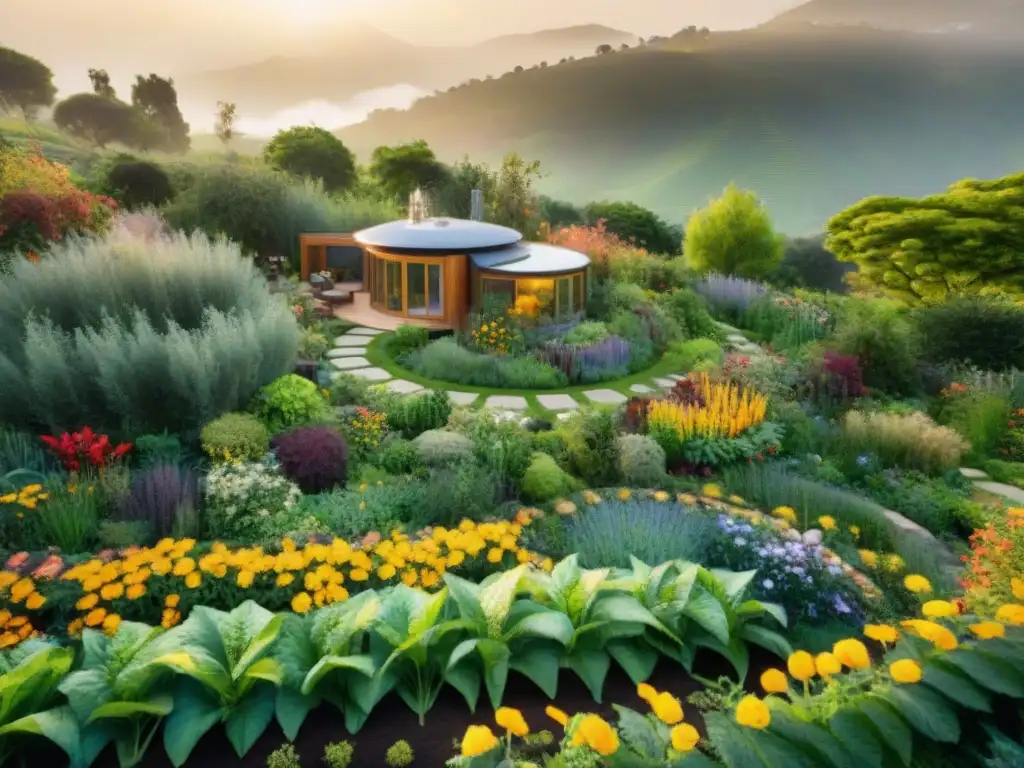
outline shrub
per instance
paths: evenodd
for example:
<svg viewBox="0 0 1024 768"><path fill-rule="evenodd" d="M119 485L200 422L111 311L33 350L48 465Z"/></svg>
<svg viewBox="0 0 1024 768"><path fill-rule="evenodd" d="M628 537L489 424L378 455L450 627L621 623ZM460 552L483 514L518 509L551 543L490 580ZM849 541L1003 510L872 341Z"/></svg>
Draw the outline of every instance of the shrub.
<svg viewBox="0 0 1024 768"><path fill-rule="evenodd" d="M354 155L339 138L326 129L313 126L297 126L278 132L263 148L263 159L268 165L294 175L322 180L325 188L333 192L343 192L355 183L357 175Z"/></svg>
<svg viewBox="0 0 1024 768"><path fill-rule="evenodd" d="M55 546L66 554L75 554L89 551L95 542L101 517L101 493L77 492L77 489L64 486L48 488L49 494L43 512L36 517L44 546L49 547Z"/></svg>
<svg viewBox="0 0 1024 768"><path fill-rule="evenodd" d="M268 291L265 279L229 243L179 235L164 240L146 241L116 237L69 241L56 246L42 263L19 262L0 288L0 375L5 385L0 392L0 421L38 431L60 431L87 423L113 433L194 433L201 424L246 404L259 388L293 367L299 331L288 309ZM60 393L60 397L38 397L41 392Z"/></svg>
<svg viewBox="0 0 1024 768"><path fill-rule="evenodd" d="M108 549L121 550L154 540L154 535L149 525L141 521L118 521L106 520L99 524L97 535L98 546L102 549Z"/></svg>
<svg viewBox="0 0 1024 768"><path fill-rule="evenodd" d="M659 444L649 437L642 435L624 435L618 438L619 462L619 470L624 484L636 487L654 487L664 480L666 469L666 454Z"/></svg>
<svg viewBox="0 0 1024 768"><path fill-rule="evenodd" d="M301 768L301 764L299 759L299 755L292 744L288 743L273 751L268 757L266 763L267 768Z"/></svg>
<svg viewBox="0 0 1024 768"><path fill-rule="evenodd" d="M768 287L762 283L738 277L710 274L694 283L693 290L707 301L712 312L716 315L725 317L731 322L737 322L752 303L768 294Z"/></svg>
<svg viewBox="0 0 1024 768"><path fill-rule="evenodd" d="M618 429L614 413L611 409L594 408L577 411L555 430L565 444L568 467L573 475L581 478L593 488L614 484L618 479Z"/></svg>
<svg viewBox="0 0 1024 768"><path fill-rule="evenodd" d="M451 402L447 392L443 390L433 390L423 394L398 398L392 407L387 409L388 424L392 428L402 432L404 436L411 439L429 430L440 429L446 425L452 410Z"/></svg>
<svg viewBox="0 0 1024 768"><path fill-rule="evenodd" d="M54 456L44 449L38 437L6 427L0 427L0 477L18 470L27 470L45 475L57 469L57 462Z"/></svg>
<svg viewBox="0 0 1024 768"><path fill-rule="evenodd" d="M408 742L404 740L399 740L389 747L385 756L385 761L390 768L406 768L412 764L414 759L414 754L412 749Z"/></svg>
<svg viewBox="0 0 1024 768"><path fill-rule="evenodd" d="M325 334L311 328L303 328L301 334L297 350L297 355L300 359L317 361L324 357L331 347L330 341Z"/></svg>
<svg viewBox="0 0 1024 768"><path fill-rule="evenodd" d="M328 764L328 768L350 768L354 755L354 749L353 745L346 741L330 743L325 746L323 761Z"/></svg>
<svg viewBox="0 0 1024 768"><path fill-rule="evenodd" d="M975 526L983 523L980 510L963 495L950 487L944 479L932 479L913 471L889 470L866 478L865 485L871 498L886 508L896 511L939 537L966 536Z"/></svg>
<svg viewBox="0 0 1024 768"><path fill-rule="evenodd" d="M1014 423L1011 405L1003 395L987 392L981 389L970 389L965 392L948 392L939 418L966 438L970 444L970 458L974 461L979 461L990 455L994 455L1004 444L1008 435L1013 431L1009 424Z"/></svg>
<svg viewBox="0 0 1024 768"><path fill-rule="evenodd" d="M452 338L442 338L410 353L404 361L409 368L420 375L427 378L473 386L515 389L552 389L568 384L565 375L551 366L528 357L503 357L473 352L462 347Z"/></svg>
<svg viewBox="0 0 1024 768"><path fill-rule="evenodd" d="M610 567L630 567L630 554L648 564L680 559L692 562L705 562L712 543L718 535L714 519L673 503L631 499L627 501L607 501L583 509L565 520L564 537L567 550L579 553L581 565L591 568Z"/></svg>
<svg viewBox="0 0 1024 768"><path fill-rule="evenodd" d="M661 305L668 313L681 327L686 337L692 339L706 338L713 339L721 337L722 333L711 314L707 300L702 296L690 289L682 288L663 294L659 297Z"/></svg>
<svg viewBox="0 0 1024 768"><path fill-rule="evenodd" d="M886 301L873 300L869 301L853 301L846 304L839 317L833 339L836 350L842 354L857 356L863 375L863 383L868 387L896 395L912 395L919 389L918 354L918 341L914 326L899 308Z"/></svg>
<svg viewBox="0 0 1024 768"><path fill-rule="evenodd" d="M128 158L112 164L106 172L103 184L106 193L116 200L120 205L129 210L133 210L150 206L161 206L172 198L174 191L167 173L157 165L152 163Z"/></svg>
<svg viewBox="0 0 1024 768"><path fill-rule="evenodd" d="M1002 371L1013 368L1024 368L1024 308L1005 299L990 297L974 296L954 299L919 311L916 315L921 336L922 354L927 361L938 363L970 363L984 370Z"/></svg>
<svg viewBox="0 0 1024 768"><path fill-rule="evenodd" d="M379 461L381 468L393 475L402 475L412 473L421 465L420 455L416 447L411 441L399 438L389 438L384 443L381 450Z"/></svg>
<svg viewBox="0 0 1024 768"><path fill-rule="evenodd" d="M686 341L676 342L670 345L667 356L676 362L676 367L685 372L690 372L695 370L700 362L708 360L718 364L722 362L724 355L722 348L717 342L709 338L698 338Z"/></svg>
<svg viewBox="0 0 1024 768"><path fill-rule="evenodd" d="M604 340L608 335L608 330L604 323L593 321L588 321L580 323L567 333L563 341L567 344L576 345L584 345L595 344Z"/></svg>
<svg viewBox="0 0 1024 768"><path fill-rule="evenodd" d="M265 462L234 462L217 465L210 470L205 487L207 532L213 538L241 539L247 541L265 541L285 535L298 520L298 516L289 513L296 509L302 495L298 487L280 474L272 463Z"/></svg>
<svg viewBox="0 0 1024 768"><path fill-rule="evenodd" d="M364 404L372 385L368 380L342 373L332 375L329 390L330 402L336 406L342 406Z"/></svg>
<svg viewBox="0 0 1024 768"><path fill-rule="evenodd" d="M530 464L534 450L527 430L514 421L497 421L485 412L483 418L476 420L468 431L468 435L474 442L476 456L481 463L492 470L503 484L510 484L521 480Z"/></svg>
<svg viewBox="0 0 1024 768"><path fill-rule="evenodd" d="M425 431L412 441L422 461L431 466L445 466L468 460L472 457L474 448L472 441L465 436L458 433L439 429Z"/></svg>
<svg viewBox="0 0 1024 768"><path fill-rule="evenodd" d="M295 374L288 374L277 379L260 390L253 405L254 414L274 433L296 426L310 423L326 417L328 410L326 400L315 383Z"/></svg>
<svg viewBox="0 0 1024 768"><path fill-rule="evenodd" d="M194 473L165 463L132 475L128 494L119 502L118 517L122 522L142 522L159 538L196 532L189 530L195 523L199 497L198 479Z"/></svg>
<svg viewBox="0 0 1024 768"><path fill-rule="evenodd" d="M161 434L142 435L137 438L134 446L140 467L147 468L161 464L178 464L182 456L182 445L177 436L165 432Z"/></svg>
<svg viewBox="0 0 1024 768"><path fill-rule="evenodd" d="M203 450L213 460L229 460L252 461L260 459L269 451L270 436L266 428L255 416L243 413L229 413L207 424L200 433L200 439Z"/></svg>
<svg viewBox="0 0 1024 768"><path fill-rule="evenodd" d="M932 474L959 466L962 455L970 446L955 430L938 425L924 413L916 412L906 415L886 413L866 413L859 411L850 411L844 419L843 435L851 450L876 455L884 466L918 470Z"/></svg>
<svg viewBox="0 0 1024 768"><path fill-rule="evenodd" d="M394 359L399 359L404 355L416 349L426 346L429 341L429 331L425 328L408 325L404 325L399 327L388 341L387 346L388 351Z"/></svg>
<svg viewBox="0 0 1024 768"><path fill-rule="evenodd" d="M552 457L541 453L533 454L532 459L522 479L522 491L526 500L539 503L548 501L570 494L574 489L573 479L557 463Z"/></svg>
<svg viewBox="0 0 1024 768"><path fill-rule="evenodd" d="M303 493L312 494L319 493L346 484L348 449L344 437L332 428L323 426L297 428L276 436L271 443L273 451L285 476L297 485Z"/></svg>

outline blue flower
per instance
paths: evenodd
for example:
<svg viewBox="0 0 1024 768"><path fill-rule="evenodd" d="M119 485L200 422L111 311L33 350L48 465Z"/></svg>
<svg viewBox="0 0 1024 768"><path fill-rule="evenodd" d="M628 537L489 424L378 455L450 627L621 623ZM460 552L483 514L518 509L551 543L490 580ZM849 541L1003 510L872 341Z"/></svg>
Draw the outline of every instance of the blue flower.
<svg viewBox="0 0 1024 768"><path fill-rule="evenodd" d="M774 582L770 579L765 579L762 581L762 585L766 590L770 590L774 588Z"/></svg>

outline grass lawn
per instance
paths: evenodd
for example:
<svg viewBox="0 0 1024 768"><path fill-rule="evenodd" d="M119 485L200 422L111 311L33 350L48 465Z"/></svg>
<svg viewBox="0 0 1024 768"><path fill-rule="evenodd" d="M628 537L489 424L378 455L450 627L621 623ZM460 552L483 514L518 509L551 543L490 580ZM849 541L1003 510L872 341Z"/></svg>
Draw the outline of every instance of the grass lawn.
<svg viewBox="0 0 1024 768"><path fill-rule="evenodd" d="M525 396L528 405L526 414L550 419L554 413L539 404L536 397L545 394L569 394L582 405L589 402L582 394L586 390L611 389L628 397L637 395L628 388L635 384L644 384L656 388L653 379L681 373L676 362L664 358L645 370L615 380L593 384L568 386L550 389L513 390L500 388L478 387L426 378L400 365L387 351L387 341L393 334L389 332L377 335L367 346L366 358L371 364L387 371L395 377L414 382L428 389L441 389L477 393L482 395L473 403L473 407L481 407L489 395L510 395Z"/></svg>

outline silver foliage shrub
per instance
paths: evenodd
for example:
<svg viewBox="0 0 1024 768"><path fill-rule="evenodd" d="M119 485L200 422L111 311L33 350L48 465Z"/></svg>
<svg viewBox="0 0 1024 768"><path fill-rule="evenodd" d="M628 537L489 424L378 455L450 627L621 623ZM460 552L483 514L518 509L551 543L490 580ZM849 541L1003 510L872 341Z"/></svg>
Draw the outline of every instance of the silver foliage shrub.
<svg viewBox="0 0 1024 768"><path fill-rule="evenodd" d="M39 264L20 261L0 287L0 421L35 431L76 429L84 425L129 436L164 431L191 433L222 413L243 408L260 388L292 368L300 336L296 320L282 298L272 295L259 271L231 242L194 235L140 236L116 227L107 237L72 240L54 247Z"/></svg>

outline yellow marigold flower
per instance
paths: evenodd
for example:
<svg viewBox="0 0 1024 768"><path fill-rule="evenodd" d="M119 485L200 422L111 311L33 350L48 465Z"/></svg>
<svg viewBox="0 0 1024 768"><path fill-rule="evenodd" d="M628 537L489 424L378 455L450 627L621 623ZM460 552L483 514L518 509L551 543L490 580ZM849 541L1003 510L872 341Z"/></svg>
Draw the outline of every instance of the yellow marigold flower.
<svg viewBox="0 0 1024 768"><path fill-rule="evenodd" d="M359 568L355 568L350 571L349 576L351 580L359 582L368 580L369 575L366 569Z"/></svg>
<svg viewBox="0 0 1024 768"><path fill-rule="evenodd" d="M427 569L422 569L420 576L420 580L424 588L429 588L437 584L440 579L438 572Z"/></svg>
<svg viewBox="0 0 1024 768"><path fill-rule="evenodd" d="M244 589L249 588L252 584L256 574L250 570L240 570L236 577L236 582L238 586Z"/></svg>
<svg viewBox="0 0 1024 768"><path fill-rule="evenodd" d="M576 505L571 501L563 500L556 503L554 509L555 512L560 515L565 516L573 515L577 510Z"/></svg>
<svg viewBox="0 0 1024 768"><path fill-rule="evenodd" d="M645 682L643 682L637 685L637 696L650 705L653 700L659 693L652 686Z"/></svg>
<svg viewBox="0 0 1024 768"><path fill-rule="evenodd" d="M114 582L103 586L100 591L100 594L103 599L108 601L120 598L124 592L124 585L119 582Z"/></svg>
<svg viewBox="0 0 1024 768"><path fill-rule="evenodd" d="M461 756L466 757L476 757L490 752L501 744L488 726L480 725L469 725L461 743Z"/></svg>
<svg viewBox="0 0 1024 768"><path fill-rule="evenodd" d="M868 568L876 568L878 556L873 550L861 549L857 551L863 565Z"/></svg>
<svg viewBox="0 0 1024 768"><path fill-rule="evenodd" d="M720 498L722 495L722 490L718 485L712 484L705 484L702 489L703 495L713 498Z"/></svg>
<svg viewBox="0 0 1024 768"><path fill-rule="evenodd" d="M294 612L300 614L304 614L309 611L312 606L312 598L307 592L300 592L293 597L291 601L291 607Z"/></svg>
<svg viewBox="0 0 1024 768"><path fill-rule="evenodd" d="M610 756L618 750L620 744L617 732L603 719L599 716L594 714L585 714L577 724L570 745L575 746L585 744L603 756Z"/></svg>
<svg viewBox="0 0 1024 768"><path fill-rule="evenodd" d="M67 627L68 635L72 637L78 637L81 633L84 627L84 619L78 618L69 623Z"/></svg>
<svg viewBox="0 0 1024 768"><path fill-rule="evenodd" d="M177 608L180 603L180 596L177 594L171 594L166 597L165 602L165 606L169 608Z"/></svg>
<svg viewBox="0 0 1024 768"><path fill-rule="evenodd" d="M569 718L567 714L559 708L550 705L545 708L545 714L550 718L564 727L568 724Z"/></svg>
<svg viewBox="0 0 1024 768"><path fill-rule="evenodd" d="M896 572L903 569L905 566L905 561L897 554L888 554L885 559L885 567L890 572Z"/></svg>
<svg viewBox="0 0 1024 768"><path fill-rule="evenodd" d="M157 574L162 576L170 573L173 566L172 562L169 558L163 557L153 561L151 565L152 571Z"/></svg>
<svg viewBox="0 0 1024 768"><path fill-rule="evenodd" d="M597 493L591 490L586 490L582 492L582 497L585 503L589 506L593 506L601 502L601 496Z"/></svg>
<svg viewBox="0 0 1024 768"><path fill-rule="evenodd" d="M736 708L735 717L738 724L751 728L762 729L767 727L770 723L770 711L763 701L754 695L746 695L739 703Z"/></svg>
<svg viewBox="0 0 1024 768"><path fill-rule="evenodd" d="M870 639L880 643L893 644L899 639L899 633L897 629L889 625L881 625L867 624L864 628L864 635Z"/></svg>
<svg viewBox="0 0 1024 768"><path fill-rule="evenodd" d="M672 728L670 735L672 748L679 752L688 752L694 749L700 740L699 732L691 725L687 723L682 723Z"/></svg>
<svg viewBox="0 0 1024 768"><path fill-rule="evenodd" d="M668 492L659 490L654 493L653 496L654 500L658 502L666 502L669 500L670 496Z"/></svg>
<svg viewBox="0 0 1024 768"><path fill-rule="evenodd" d="M5 632L0 635L0 648L5 648L17 645L20 640L18 634L11 632Z"/></svg>
<svg viewBox="0 0 1024 768"><path fill-rule="evenodd" d="M920 665L915 661L911 659L900 659L889 665L889 673L894 681L901 684L911 684L919 682L922 677L922 671Z"/></svg>
<svg viewBox="0 0 1024 768"><path fill-rule="evenodd" d="M867 649L861 641L853 638L849 638L838 641L833 647L833 653L840 663L851 669L865 669L869 668L871 664L869 655Z"/></svg>
<svg viewBox="0 0 1024 768"><path fill-rule="evenodd" d="M905 577L904 583L905 588L914 593L927 593L932 591L932 586L928 579L918 574L912 574Z"/></svg>
<svg viewBox="0 0 1024 768"><path fill-rule="evenodd" d="M13 603L20 603L35 591L35 585L32 579L26 577L20 579L11 586L10 591L10 598Z"/></svg>
<svg viewBox="0 0 1024 768"><path fill-rule="evenodd" d="M102 626L105 633L112 636L116 633L122 620L120 616L117 614L112 613L107 615L102 622Z"/></svg>
<svg viewBox="0 0 1024 768"><path fill-rule="evenodd" d="M14 493L8 493L0 497L0 503L6 504L13 503L18 500L18 494Z"/></svg>
<svg viewBox="0 0 1024 768"><path fill-rule="evenodd" d="M860 527L855 525L848 526L848 530L854 539L855 540L859 539L861 531Z"/></svg>
<svg viewBox="0 0 1024 768"><path fill-rule="evenodd" d="M126 588L126 597L130 600L135 600L145 595L147 590L146 586L143 584L133 584Z"/></svg>
<svg viewBox="0 0 1024 768"><path fill-rule="evenodd" d="M828 678L834 675L840 674L842 670L842 666L839 660L833 653L825 652L818 654L815 658L815 667L817 674L823 678Z"/></svg>
<svg viewBox="0 0 1024 768"><path fill-rule="evenodd" d="M915 619L903 621L900 625L907 630L913 632L942 650L954 650L958 644L955 634L947 628L935 622Z"/></svg>
<svg viewBox="0 0 1024 768"><path fill-rule="evenodd" d="M521 712L517 709L506 707L499 707L496 711L495 716L495 720L498 726L515 735L521 737L525 737L529 732L528 726Z"/></svg>
<svg viewBox="0 0 1024 768"><path fill-rule="evenodd" d="M90 627L95 627L101 625L107 614L105 608L99 607L90 611L85 618L85 624Z"/></svg>
<svg viewBox="0 0 1024 768"><path fill-rule="evenodd" d="M0 572L0 590L5 589L18 580L18 575L14 572L5 570Z"/></svg>
<svg viewBox="0 0 1024 768"><path fill-rule="evenodd" d="M202 574L198 571L193 571L186 576L184 582L186 587L190 589L195 589L199 587L202 581Z"/></svg>
<svg viewBox="0 0 1024 768"><path fill-rule="evenodd" d="M1005 629L1002 623L994 621L985 621L978 623L969 625L968 629L980 639L984 640L1005 637Z"/></svg>
<svg viewBox="0 0 1024 768"><path fill-rule="evenodd" d="M829 531L835 530L837 526L834 517L826 515L818 517L817 521L822 530Z"/></svg>
<svg viewBox="0 0 1024 768"><path fill-rule="evenodd" d="M1013 577L1011 580L1011 588L1014 599L1020 600L1024 600L1024 579Z"/></svg>
<svg viewBox="0 0 1024 768"><path fill-rule="evenodd" d="M815 676L816 670L814 660L810 653L800 650L790 655L787 661L787 668L790 674L793 678L802 682L806 682Z"/></svg>
<svg viewBox="0 0 1024 768"><path fill-rule="evenodd" d="M493 547L487 551L487 559L490 563L495 564L500 563L502 559L503 555L503 550L497 547Z"/></svg>
<svg viewBox="0 0 1024 768"><path fill-rule="evenodd" d="M1007 510L1008 517L1015 519L1024 519L1024 508L1012 507Z"/></svg>
<svg viewBox="0 0 1024 768"><path fill-rule="evenodd" d="M386 581L394 577L397 571L394 565L386 563L377 569L377 575L380 580Z"/></svg>
<svg viewBox="0 0 1024 768"><path fill-rule="evenodd" d="M0 628L4 627L7 623L11 620L12 616L11 612L5 609L0 609Z"/></svg>
<svg viewBox="0 0 1024 768"><path fill-rule="evenodd" d="M95 593L89 593L80 598L75 604L75 608L80 611L88 611L95 607L98 602L99 598Z"/></svg>
<svg viewBox="0 0 1024 768"><path fill-rule="evenodd" d="M648 702L657 718L668 725L674 725L683 720L683 711L679 700L667 692L661 692Z"/></svg>
<svg viewBox="0 0 1024 768"><path fill-rule="evenodd" d="M286 572L278 574L275 580L275 585L278 587L285 587L291 584L294 580L294 574L292 573Z"/></svg>
<svg viewBox="0 0 1024 768"><path fill-rule="evenodd" d="M26 598L25 605L28 610L37 610L43 606L46 602L46 598L38 592L34 592Z"/></svg>
<svg viewBox="0 0 1024 768"><path fill-rule="evenodd" d="M554 564L552 557L547 557L542 560L540 564L541 569L549 573L553 570Z"/></svg>
<svg viewBox="0 0 1024 768"><path fill-rule="evenodd" d="M1016 626L1020 626L1024 625L1024 605L1012 604L1005 604L997 610L995 618L999 621Z"/></svg>
<svg viewBox="0 0 1024 768"><path fill-rule="evenodd" d="M958 611L956 605L948 601L942 600L932 600L924 603L922 607L922 614L927 617L932 618L945 618L957 615Z"/></svg>
<svg viewBox="0 0 1024 768"><path fill-rule="evenodd" d="M627 488L621 488L617 493L617 498L621 501L627 501L631 498L632 494L631 490Z"/></svg>
<svg viewBox="0 0 1024 768"><path fill-rule="evenodd" d="M789 690L789 682L787 676L780 670L772 668L762 673L760 677L760 683L763 690L767 693L774 693L778 694L785 693Z"/></svg>

